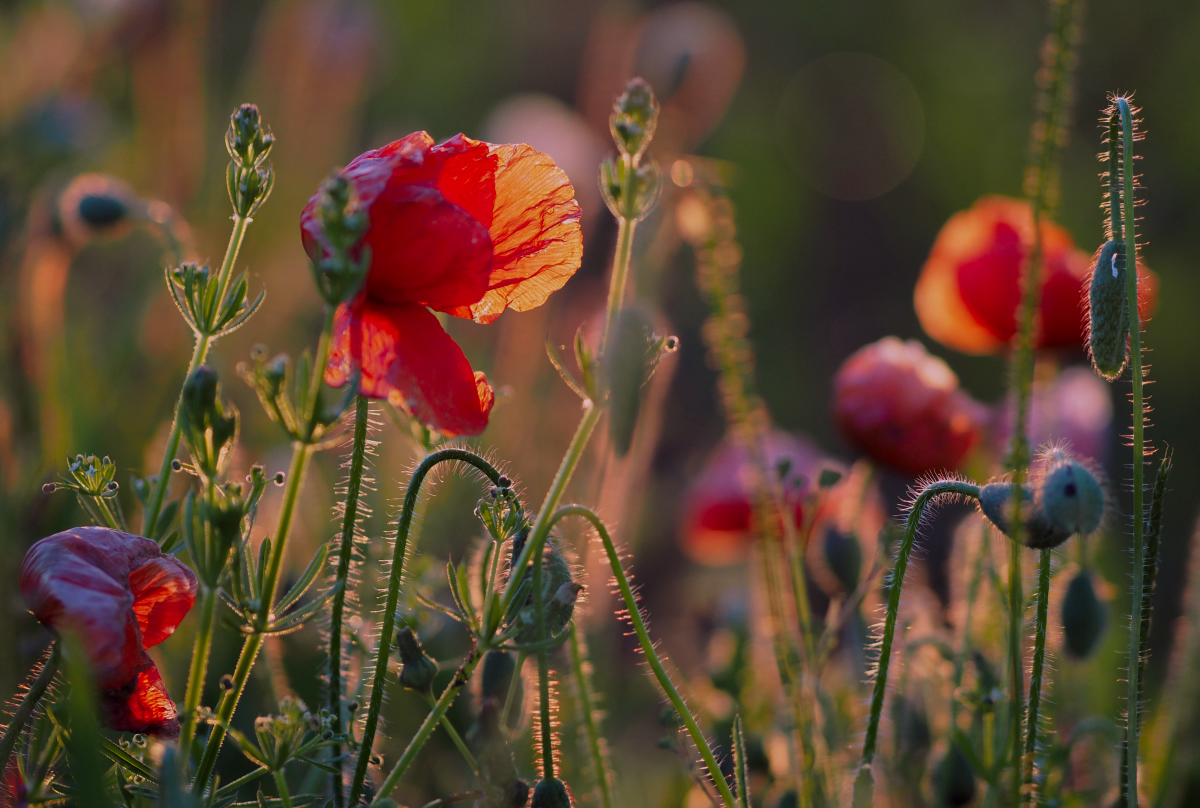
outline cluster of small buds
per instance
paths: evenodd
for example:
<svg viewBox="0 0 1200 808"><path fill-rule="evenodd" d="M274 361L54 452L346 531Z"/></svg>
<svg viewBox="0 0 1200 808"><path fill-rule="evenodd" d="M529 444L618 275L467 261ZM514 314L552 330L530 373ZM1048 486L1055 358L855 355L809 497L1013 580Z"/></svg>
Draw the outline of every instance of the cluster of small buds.
<svg viewBox="0 0 1200 808"><path fill-rule="evenodd" d="M198 337L215 338L223 336L241 327L258 309L265 297L264 291L251 301L249 297L249 280L245 271L235 279L221 278L205 264L185 263L168 271L168 288L185 320Z"/></svg>
<svg viewBox="0 0 1200 808"><path fill-rule="evenodd" d="M430 693L439 668L438 663L427 654L412 628L404 627L397 632L394 644L401 661L400 682L403 687L423 693Z"/></svg>
<svg viewBox="0 0 1200 808"><path fill-rule="evenodd" d="M1052 448L1040 457L1034 467L1031 482L1020 485L1022 499L1027 505L1025 522L1024 543L1031 548L1045 549L1057 546L1073 535L1087 535L1095 532L1102 522L1106 507L1106 494L1098 475L1085 464L1062 448ZM1010 481L994 481L980 488L979 501L981 512L1001 531L1008 534L1008 521L1012 508L1011 500L1016 485Z"/></svg>
<svg viewBox="0 0 1200 808"><path fill-rule="evenodd" d="M359 246L370 225L366 208L359 205L352 184L343 176L335 174L323 184L318 194L321 229L321 247L319 259L311 263L317 289L327 303L335 306L353 297L366 277L371 261L370 246Z"/></svg>
<svg viewBox="0 0 1200 808"><path fill-rule="evenodd" d="M220 400L218 375L210 366L202 365L192 372L185 382L181 396L180 413L181 435L193 459L194 466L200 475L207 479L216 479L224 470L236 441L239 427L239 415L235 407Z"/></svg>
<svg viewBox="0 0 1200 808"><path fill-rule="evenodd" d="M243 219L252 217L269 195L275 179L272 168L266 161L276 138L262 125L258 108L252 104L244 104L232 114L225 141L231 159L227 172L227 187L235 215Z"/></svg>
<svg viewBox="0 0 1200 808"><path fill-rule="evenodd" d="M116 466L109 457L98 458L93 455L78 454L73 458L68 458L67 470L70 476L61 477L59 482L50 482L43 485L42 489L44 493L52 493L61 489L73 491L79 494L95 497L114 498L117 494L119 486L115 480Z"/></svg>
<svg viewBox="0 0 1200 808"><path fill-rule="evenodd" d="M612 214L620 219L635 221L645 218L657 199L661 188L661 176L656 162L651 160L643 164L643 158L656 129L659 106L650 85L640 78L634 78L628 84L624 93L617 98L610 116L610 131L620 153L619 159L606 159L600 167L600 191Z"/></svg>
<svg viewBox="0 0 1200 808"><path fill-rule="evenodd" d="M358 384L346 385L341 396L331 401L324 400L319 387L314 388L310 383L313 373L321 373L321 368L313 369L311 356L307 351L302 355L294 374L290 357L283 353L268 359L266 347L257 344L251 351L252 364L240 362L237 368L239 375L256 393L264 410L270 419L279 424L293 440L311 444L318 444L350 405L357 393ZM315 390L316 400L311 400Z"/></svg>
<svg viewBox="0 0 1200 808"><path fill-rule="evenodd" d="M500 543L514 537L520 532L528 532L529 520L522 503L512 487L512 480L506 476L501 476L497 485L490 488L487 493L479 502L475 512L484 524L494 542Z"/></svg>

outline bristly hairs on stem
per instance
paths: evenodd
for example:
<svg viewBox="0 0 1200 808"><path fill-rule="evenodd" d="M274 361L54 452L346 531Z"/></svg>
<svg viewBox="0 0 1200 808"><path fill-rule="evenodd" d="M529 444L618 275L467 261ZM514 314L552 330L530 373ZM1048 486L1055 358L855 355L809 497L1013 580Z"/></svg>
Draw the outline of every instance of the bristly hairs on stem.
<svg viewBox="0 0 1200 808"><path fill-rule="evenodd" d="M601 808L613 808L613 789L612 774L606 739L600 730L604 711L598 706L592 681L592 667L583 630L577 618L571 625L569 639L569 649L573 679L582 716L584 739ZM580 614L580 608L577 602L576 615Z"/></svg>

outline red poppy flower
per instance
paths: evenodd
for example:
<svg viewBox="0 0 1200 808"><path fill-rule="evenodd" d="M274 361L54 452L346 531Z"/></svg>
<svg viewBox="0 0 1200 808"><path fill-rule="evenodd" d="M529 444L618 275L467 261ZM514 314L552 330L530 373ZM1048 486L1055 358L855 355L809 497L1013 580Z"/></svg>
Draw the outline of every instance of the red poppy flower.
<svg viewBox="0 0 1200 808"><path fill-rule="evenodd" d="M507 307L521 312L539 306L579 268L582 251L580 212L570 181L549 157L526 145L493 145L459 135L436 147L428 133L420 132L356 157L343 171L371 223L362 243L371 251L371 266L362 293L338 311L325 378L332 386L344 385L356 368L361 371L360 393L403 407L419 421L447 435L478 434L486 427L494 396L484 375L473 370L458 345L448 336L430 309L482 323L492 323ZM312 197L301 216L302 239L307 253L315 260L323 249L317 196Z"/></svg>
<svg viewBox="0 0 1200 808"><path fill-rule="evenodd" d="M927 353L919 342L887 337L859 349L845 361L835 376L832 406L835 421L845 437L875 460L902 473L916 475L937 469L955 469L980 437L987 410L959 388L958 379L944 361Z"/></svg>
<svg viewBox="0 0 1200 808"><path fill-rule="evenodd" d="M708 566L726 566L744 562L747 558L754 540L753 519L754 499L751 487L749 458L740 444L727 439L711 454L699 476L690 484L682 505L681 548L692 561ZM768 466L775 469L782 461L789 461L788 477L784 485L798 525L802 519L804 497L814 483L813 476L821 465L822 455L808 440L777 431L768 434L765 446Z"/></svg>
<svg viewBox="0 0 1200 808"><path fill-rule="evenodd" d="M941 229L915 287L914 302L919 321L928 335L944 345L969 354L999 353L1007 348L1015 335L1020 296L1020 274L1033 246L1034 230L1031 208L1026 201L990 195L977 201L969 210L954 215ZM1042 232L1044 261L1037 348L1081 347L1085 341L1084 313L1091 258L1076 247L1070 234L1052 222L1043 221ZM1141 306L1142 318L1148 318L1153 310L1156 278L1142 266L1138 274L1145 292Z"/></svg>
<svg viewBox="0 0 1200 808"><path fill-rule="evenodd" d="M70 631L77 635L89 660L100 692L105 723L113 730L148 733L172 739L179 733L176 707L167 692L159 672L145 650L170 636L195 602L198 583L189 567L161 550L155 541L102 527L81 527L47 537L34 544L23 561L19 582L22 595L36 617L55 633Z"/></svg>

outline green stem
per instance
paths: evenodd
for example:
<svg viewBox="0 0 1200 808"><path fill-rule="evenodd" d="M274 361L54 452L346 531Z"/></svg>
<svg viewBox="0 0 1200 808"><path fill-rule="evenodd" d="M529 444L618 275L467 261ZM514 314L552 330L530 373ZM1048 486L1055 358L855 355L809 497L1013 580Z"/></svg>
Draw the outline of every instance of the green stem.
<svg viewBox="0 0 1200 808"><path fill-rule="evenodd" d="M282 770L274 769L272 772L279 794L280 801L282 808L292 808L292 802L289 788L288 788L285 775Z"/></svg>
<svg viewBox="0 0 1200 808"><path fill-rule="evenodd" d="M60 650L56 642L52 647L37 676L27 690L0 738L0 772L7 770L9 759L26 724L32 715L35 708L53 680L58 670Z"/></svg>
<svg viewBox="0 0 1200 808"><path fill-rule="evenodd" d="M886 692L888 668L899 611L900 601L906 571L925 509L931 501L942 496L961 496L977 498L979 494L979 486L958 480L943 480L931 483L921 490L914 501L907 517L905 531L890 578L887 609L881 637L881 644L869 718L861 759L860 769L868 768L873 763Z"/></svg>
<svg viewBox="0 0 1200 808"><path fill-rule="evenodd" d="M501 715L500 727L508 729L512 707L516 699L517 690L521 683L522 670L527 656L525 652L518 652L516 656L516 663L513 674L509 681L506 696Z"/></svg>
<svg viewBox="0 0 1200 808"><path fill-rule="evenodd" d="M386 601L378 637L375 665L371 688L371 695L358 757L347 804L356 805L361 797L367 774L382 704L405 560L408 550L409 534L423 482L430 471L439 463L449 461L465 462L479 470L494 484L498 484L501 473L479 455L464 449L448 448L436 451L426 457L413 473L406 494L397 529Z"/></svg>
<svg viewBox="0 0 1200 808"><path fill-rule="evenodd" d="M601 808L613 808L611 771L602 746L600 732L594 706L594 700L588 668L587 654L578 624L572 623L569 636L569 651L573 674L578 690L586 738L598 788Z"/></svg>
<svg viewBox="0 0 1200 808"><path fill-rule="evenodd" d="M440 696L395 765L382 782L377 793L377 799L387 797L399 782L452 704L457 695L466 684L483 655L478 647L472 647L453 679ZM354 787L362 788L357 776L352 788L350 805L356 805L360 794L355 792ZM370 749L364 745L364 749Z"/></svg>
<svg viewBox="0 0 1200 808"><path fill-rule="evenodd" d="M664 668L646 628L639 606L611 537L603 523L595 513L585 506L571 505L557 509L550 520L551 524L565 517L575 516L586 519L596 531L603 545L629 618L650 668L663 691L682 721L707 768L710 776L726 808L736 808L736 799L723 775L710 745Z"/></svg>
<svg viewBox="0 0 1200 808"><path fill-rule="evenodd" d="M623 305L631 259L633 238L636 227L636 219L617 218L618 226L617 243L607 302L605 322L599 354L603 356ZM627 166L627 176L631 175L632 169ZM629 163L630 157L626 155L622 158Z"/></svg>
<svg viewBox="0 0 1200 808"><path fill-rule="evenodd" d="M1051 571L1052 549L1043 549L1040 556L1035 633L1035 641L1030 680L1023 765L1023 804L1034 805L1038 804L1035 782L1035 757L1038 750L1039 724L1045 663Z"/></svg>
<svg viewBox="0 0 1200 808"><path fill-rule="evenodd" d="M543 644L546 639L546 632L544 612L543 571L544 553L540 553L534 558L532 580L536 636L539 643L536 656L538 672L540 747L543 780L556 777L555 759L553 744L553 733L550 700L548 652Z"/></svg>
<svg viewBox="0 0 1200 808"><path fill-rule="evenodd" d="M1131 377L1133 393L1132 473L1133 479L1133 548L1134 552L1132 608L1128 663L1128 702L1127 706L1128 760L1127 806L1137 808L1138 764L1138 747L1140 728L1140 661L1145 566L1144 523L1145 518L1144 487L1144 382L1141 349L1141 327L1138 307L1137 246L1135 210L1134 133L1131 108L1127 99L1119 97L1116 102L1122 128L1123 210L1127 289L1127 304L1129 308Z"/></svg>
<svg viewBox="0 0 1200 808"><path fill-rule="evenodd" d="M157 479L152 484L152 488L143 519L142 532L147 535L153 532L162 508L169 483L172 462L176 457L181 437L181 426L178 416L182 389L181 385L180 397L176 402L171 429ZM218 278L220 293L218 300L222 300L245 235L246 228L251 220L234 215L234 224ZM185 377L185 382L197 368L203 364L214 339L207 335L198 335Z"/></svg>
<svg viewBox="0 0 1200 808"><path fill-rule="evenodd" d="M183 721L179 744L179 748L185 756L189 756L195 732L197 710L201 703L213 638L217 603L218 599L216 590L202 585L199 615L183 709Z"/></svg>
<svg viewBox="0 0 1200 808"><path fill-rule="evenodd" d="M440 720L440 724L450 738L473 773L477 778L482 779L483 775L477 761L464 740L454 727L448 716L443 715ZM436 703L431 694L427 694L427 701L432 710L437 707Z"/></svg>
<svg viewBox="0 0 1200 808"><path fill-rule="evenodd" d="M359 500L361 492L369 419L369 400L361 395L357 397L354 430L338 560L331 607L329 643L329 676L328 709L333 720L333 732L341 735L346 724L344 711L344 686L342 680L343 653L342 648L343 619L349 579ZM345 803L343 768L341 762L333 764L339 769L333 776L333 799L335 808L341 808ZM331 759L341 761L341 744L334 744L331 748Z"/></svg>

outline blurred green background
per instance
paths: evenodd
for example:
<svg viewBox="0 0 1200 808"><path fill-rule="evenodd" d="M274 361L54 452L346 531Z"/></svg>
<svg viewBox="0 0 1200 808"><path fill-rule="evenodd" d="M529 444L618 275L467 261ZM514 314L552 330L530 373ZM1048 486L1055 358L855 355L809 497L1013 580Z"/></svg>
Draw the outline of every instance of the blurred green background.
<svg viewBox="0 0 1200 808"><path fill-rule="evenodd" d="M328 172L363 151L420 128L441 140L459 132L496 141L527 141L553 155L574 179L585 214L584 268L543 310L504 316L494 327L455 322L451 331L495 385L512 387L481 442L509 461L533 502L539 501L578 416L542 354L545 335L565 344L579 323L600 309L615 229L595 190L595 165L610 149L604 125L610 101L633 72L647 76L672 112L653 150L665 167L683 154L712 158L736 206L759 384L775 421L847 461L854 456L832 429L828 408L831 375L851 351L886 334L923 339L910 299L919 270L942 223L985 193L1020 195L1046 5L1023 0L770 1L665 4L572 0L426 2L351 0L88 0L8 3L0 11L0 541L8 620L0 623L0 682L11 693L46 639L25 615L14 581L28 544L83 517L69 496L42 494L69 451L112 456L127 477L156 466L191 342L165 291L161 269L168 259L152 226L113 238L75 240L55 208L60 193L81 172L102 172L126 181L141 198L163 201L184 220L192 257L219 264L228 234L222 139L231 109L252 100L276 135L274 192L251 227L240 263L269 295L249 326L218 345L213 361L244 417L242 469L261 461L272 472L285 466L288 448L233 372L256 342L295 353L311 342L321 317L298 234L298 211ZM1162 279L1158 314L1148 330L1154 442L1176 447L1176 465L1167 512L1151 684L1161 681L1200 491L1200 281L1194 256L1200 198L1186 189L1200 183L1200 4L1088 2L1057 217L1088 253L1102 242L1097 120L1110 90L1135 91L1149 132L1142 146L1144 258ZM646 484L631 492L597 472L576 482L579 498L607 500L634 552L646 602L668 650L684 668L702 657L697 628L718 605L713 588L744 586L744 571L706 572L682 562L677 543L679 497L725 429L699 330L707 312L694 284L694 257L669 232L669 196L638 242L637 294L659 308L683 344L660 395L661 432L641 456ZM631 755L650 745L636 707L654 702L615 623L597 618L595 643L618 651L599 666L617 748L633 736ZM430 505L422 548L433 556L461 555L475 527L472 486L450 482ZM379 538L413 452L391 423L384 425L368 534ZM311 473L296 559L335 533L330 490L342 473L330 452ZM999 401L1007 378L1003 358L958 356L926 340L983 402ZM299 693L315 698L315 632L281 650ZM1122 529L1105 538L1105 576L1122 591L1126 578ZM167 681L182 690L183 641L163 647L176 666ZM1127 380L1112 386L1120 427L1128 426ZM891 505L909 481L884 478ZM1122 478L1128 463L1114 459L1109 477ZM231 639L213 669L231 664Z"/></svg>

